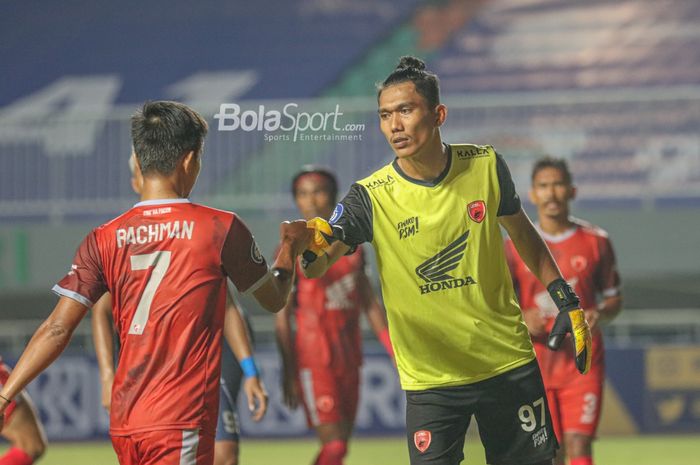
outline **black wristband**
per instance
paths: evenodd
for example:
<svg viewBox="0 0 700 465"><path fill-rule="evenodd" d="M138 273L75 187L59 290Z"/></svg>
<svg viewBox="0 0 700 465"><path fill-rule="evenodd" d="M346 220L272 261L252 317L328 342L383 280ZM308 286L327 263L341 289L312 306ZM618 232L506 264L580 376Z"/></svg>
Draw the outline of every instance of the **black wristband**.
<svg viewBox="0 0 700 465"><path fill-rule="evenodd" d="M302 254L301 264L304 269L306 269L309 264L314 262L318 257L315 253L309 250L305 250Z"/></svg>
<svg viewBox="0 0 700 465"><path fill-rule="evenodd" d="M6 401L9 405L12 401L11 400L2 395L0 395L0 397L1 399Z"/></svg>
<svg viewBox="0 0 700 465"><path fill-rule="evenodd" d="M558 278L551 282L547 287L549 294L560 311L569 311L580 307L580 300L570 285L564 279Z"/></svg>

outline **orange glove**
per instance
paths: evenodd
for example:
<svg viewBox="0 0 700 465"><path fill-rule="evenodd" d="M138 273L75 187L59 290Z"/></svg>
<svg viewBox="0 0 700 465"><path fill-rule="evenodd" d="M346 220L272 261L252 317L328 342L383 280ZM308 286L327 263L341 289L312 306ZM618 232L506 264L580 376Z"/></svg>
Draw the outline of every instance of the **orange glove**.
<svg viewBox="0 0 700 465"><path fill-rule="evenodd" d="M333 231L331 226L324 218L316 217L307 221L307 228L314 230L314 235L309 250L318 256L328 248L333 240Z"/></svg>
<svg viewBox="0 0 700 465"><path fill-rule="evenodd" d="M332 226L324 218L316 217L307 221L307 228L312 229L314 233L309 249L305 250L302 255L302 266L305 268L310 263L314 262L330 245L335 240L333 234L334 232Z"/></svg>

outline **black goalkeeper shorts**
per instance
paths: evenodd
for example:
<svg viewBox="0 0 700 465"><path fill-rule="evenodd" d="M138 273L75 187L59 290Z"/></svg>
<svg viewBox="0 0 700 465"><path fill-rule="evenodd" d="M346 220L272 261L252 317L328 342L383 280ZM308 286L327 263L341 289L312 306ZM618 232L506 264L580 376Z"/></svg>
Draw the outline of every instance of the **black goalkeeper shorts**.
<svg viewBox="0 0 700 465"><path fill-rule="evenodd" d="M465 437L472 415L476 418L479 428L479 433L486 452L487 463L494 465L518 465L533 464L554 458L558 445L554 432L544 388L537 361L533 360L527 364L495 377L468 385L406 392L407 404L407 435L411 465L458 465L464 458L463 452Z"/></svg>

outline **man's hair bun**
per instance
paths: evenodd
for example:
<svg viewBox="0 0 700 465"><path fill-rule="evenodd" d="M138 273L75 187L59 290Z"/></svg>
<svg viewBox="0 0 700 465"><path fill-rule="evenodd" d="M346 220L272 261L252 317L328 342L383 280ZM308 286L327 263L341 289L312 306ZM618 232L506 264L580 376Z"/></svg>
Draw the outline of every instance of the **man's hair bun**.
<svg viewBox="0 0 700 465"><path fill-rule="evenodd" d="M418 58L411 56L403 56L400 60L399 64L397 65L396 70L410 69L421 70L425 70L426 66L424 62Z"/></svg>

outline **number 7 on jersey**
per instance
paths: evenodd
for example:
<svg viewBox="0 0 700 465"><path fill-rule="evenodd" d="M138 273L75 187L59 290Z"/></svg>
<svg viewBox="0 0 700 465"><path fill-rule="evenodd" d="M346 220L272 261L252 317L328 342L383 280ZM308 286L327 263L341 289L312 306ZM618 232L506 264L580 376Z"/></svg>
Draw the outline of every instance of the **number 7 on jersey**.
<svg viewBox="0 0 700 465"><path fill-rule="evenodd" d="M155 293L168 270L171 257L171 251L158 251L148 254L130 256L132 271L146 270L150 267L155 267L144 289L131 322L128 334L142 335L149 317L151 306Z"/></svg>

